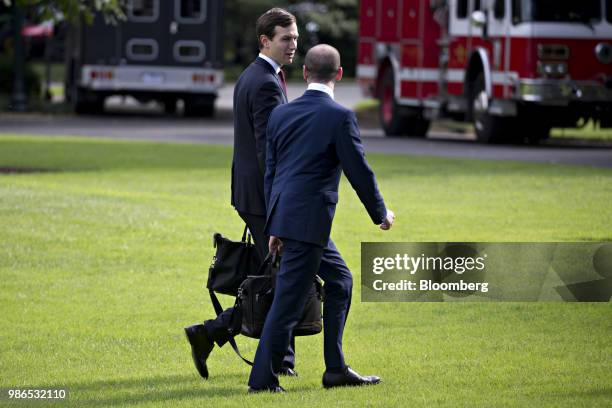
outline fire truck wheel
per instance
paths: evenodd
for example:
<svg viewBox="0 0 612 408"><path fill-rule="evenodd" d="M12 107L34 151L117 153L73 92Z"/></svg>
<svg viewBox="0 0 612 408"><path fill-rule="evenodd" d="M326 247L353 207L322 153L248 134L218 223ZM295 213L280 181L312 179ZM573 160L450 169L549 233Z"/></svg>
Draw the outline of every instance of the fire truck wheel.
<svg viewBox="0 0 612 408"><path fill-rule="evenodd" d="M494 116L488 113L488 109L490 102L489 97L485 90L484 81L484 77L481 72L474 82L472 88L472 99L471 101L472 115L477 140L484 143L497 143L504 142L509 137L508 132L511 128L505 122L504 118Z"/></svg>
<svg viewBox="0 0 612 408"><path fill-rule="evenodd" d="M423 112L419 111L414 113L416 114L405 119L406 123L406 126L404 130L404 133L409 136L420 137L426 136L430 126L430 121L425 119L421 116Z"/></svg>
<svg viewBox="0 0 612 408"><path fill-rule="evenodd" d="M394 96L394 77L392 69L390 67L385 70L379 89L379 119L386 136L395 136L402 135L406 132L407 124L406 117L400 114L399 107Z"/></svg>

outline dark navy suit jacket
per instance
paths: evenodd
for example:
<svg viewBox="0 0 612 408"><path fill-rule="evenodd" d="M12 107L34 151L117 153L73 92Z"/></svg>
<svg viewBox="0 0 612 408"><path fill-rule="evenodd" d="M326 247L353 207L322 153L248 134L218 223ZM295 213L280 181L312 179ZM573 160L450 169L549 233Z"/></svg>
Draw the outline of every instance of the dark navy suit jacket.
<svg viewBox="0 0 612 408"><path fill-rule="evenodd" d="M338 104L326 93L309 89L304 95L292 102L275 108L270 117L267 129L266 173L264 181L267 211L266 234L324 246L328 243L338 195L339 180L343 171L375 224L381 224L386 216L386 208L382 197L378 190L374 174L366 161L359 135L357 121L354 113Z"/></svg>
<svg viewBox="0 0 612 408"><path fill-rule="evenodd" d="M259 57L243 71L235 86L233 98L234 130L234 145L231 184L231 203L238 211L251 214L264 216L266 214L263 187L263 178L265 170L265 164L266 128L270 113L276 107L287 102L287 97L284 92L278 76L268 62Z"/></svg>

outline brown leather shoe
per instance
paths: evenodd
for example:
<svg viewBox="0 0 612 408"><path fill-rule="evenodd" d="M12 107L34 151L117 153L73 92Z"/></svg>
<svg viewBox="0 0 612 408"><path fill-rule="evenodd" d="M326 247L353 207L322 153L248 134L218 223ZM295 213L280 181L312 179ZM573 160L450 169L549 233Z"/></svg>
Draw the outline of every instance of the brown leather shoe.
<svg viewBox="0 0 612 408"><path fill-rule="evenodd" d="M325 371L322 381L324 388L330 388L344 386L350 386L373 385L380 383L381 379L377 376L362 376L360 375L348 366L346 366L342 372L331 372Z"/></svg>
<svg viewBox="0 0 612 408"><path fill-rule="evenodd" d="M185 328L185 332L192 349L192 357L196 368L201 377L208 380L209 373L206 365L206 361L211 352L214 347L214 343L208 339L204 325L198 324Z"/></svg>

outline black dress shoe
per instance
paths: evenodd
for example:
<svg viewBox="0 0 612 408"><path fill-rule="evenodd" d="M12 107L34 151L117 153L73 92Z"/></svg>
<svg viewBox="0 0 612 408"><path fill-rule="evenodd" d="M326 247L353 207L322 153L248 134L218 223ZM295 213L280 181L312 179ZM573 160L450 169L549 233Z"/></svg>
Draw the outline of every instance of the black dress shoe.
<svg viewBox="0 0 612 408"><path fill-rule="evenodd" d="M214 343L208 339L204 325L198 324L185 328L185 332L192 349L192 356L195 366L202 378L207 379L209 375L206 363L208 357L214 346Z"/></svg>
<svg viewBox="0 0 612 408"><path fill-rule="evenodd" d="M341 372L325 372L322 380L324 388L328 388L344 386L351 386L372 385L380 383L380 378L376 376L362 376L353 370L348 366Z"/></svg>
<svg viewBox="0 0 612 408"><path fill-rule="evenodd" d="M282 367L278 373L276 374L283 376L294 377L298 377L298 373L293 369L288 367Z"/></svg>
<svg viewBox="0 0 612 408"><path fill-rule="evenodd" d="M280 386L274 386L276 387L269 388L257 389L250 387L249 386L248 393L251 394L264 392L277 393L284 393L286 392L284 388Z"/></svg>

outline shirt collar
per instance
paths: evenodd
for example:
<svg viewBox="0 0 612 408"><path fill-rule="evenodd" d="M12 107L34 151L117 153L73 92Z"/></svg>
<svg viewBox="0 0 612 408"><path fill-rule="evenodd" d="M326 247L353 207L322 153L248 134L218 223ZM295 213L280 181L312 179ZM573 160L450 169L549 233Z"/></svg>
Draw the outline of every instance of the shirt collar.
<svg viewBox="0 0 612 408"><path fill-rule="evenodd" d="M262 53L258 53L260 54L258 56L268 62L272 67L277 74L280 70L281 68L275 61Z"/></svg>
<svg viewBox="0 0 612 408"><path fill-rule="evenodd" d="M326 85L319 83L313 83L315 82L308 84L308 90L314 90L323 92L327 94L333 99L334 99L334 93L333 89Z"/></svg>

